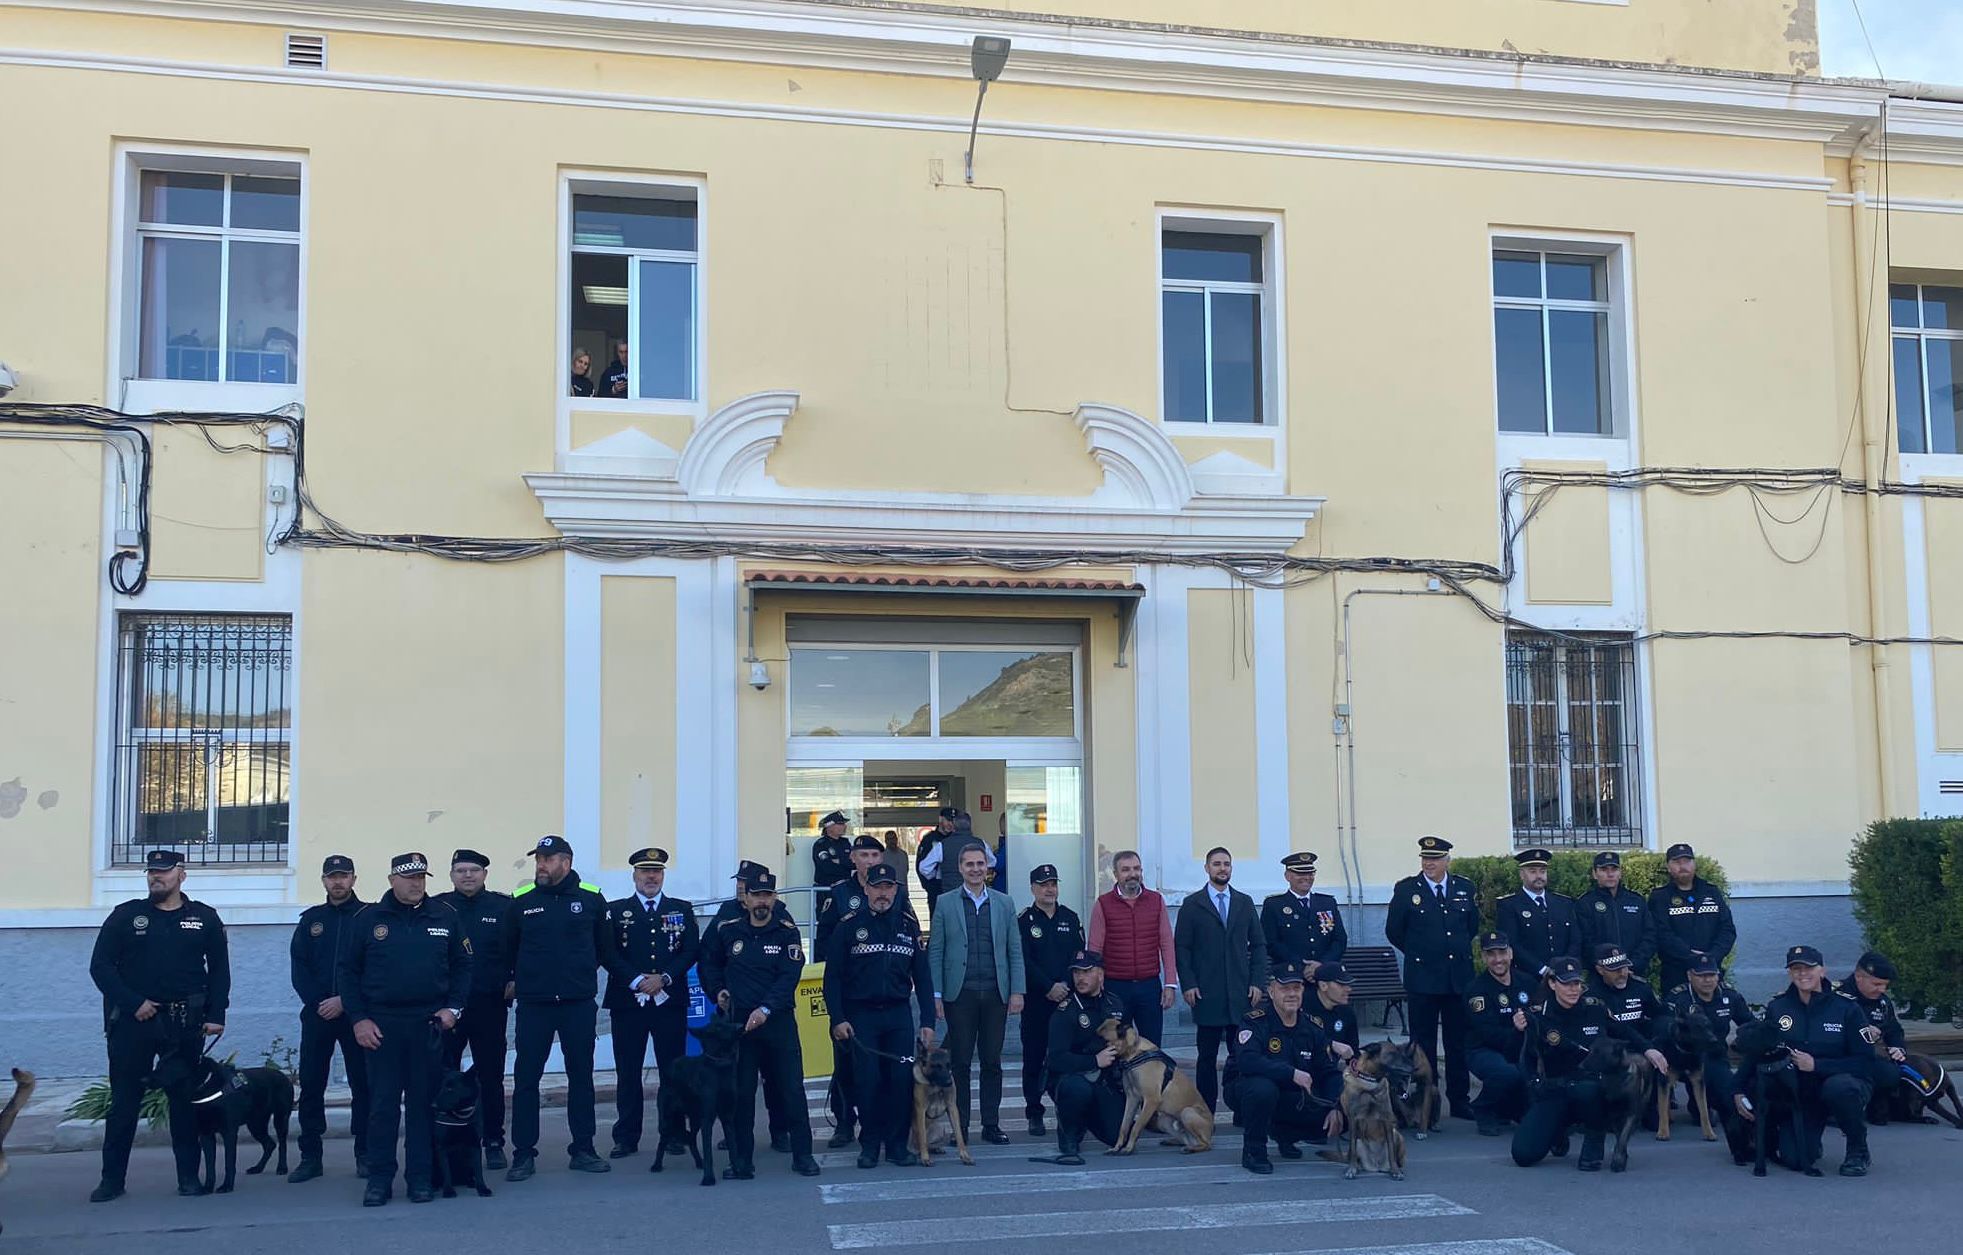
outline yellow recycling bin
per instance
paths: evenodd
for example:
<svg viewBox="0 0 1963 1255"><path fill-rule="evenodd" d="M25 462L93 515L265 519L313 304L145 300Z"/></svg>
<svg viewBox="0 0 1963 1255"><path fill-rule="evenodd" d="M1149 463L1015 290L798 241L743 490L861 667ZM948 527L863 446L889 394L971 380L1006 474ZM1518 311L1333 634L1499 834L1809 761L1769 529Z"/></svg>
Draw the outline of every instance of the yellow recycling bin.
<svg viewBox="0 0 1963 1255"><path fill-rule="evenodd" d="M796 1016L806 1078L829 1077L832 1071L831 1024L823 993L824 962L806 964L798 983L796 995Z"/></svg>

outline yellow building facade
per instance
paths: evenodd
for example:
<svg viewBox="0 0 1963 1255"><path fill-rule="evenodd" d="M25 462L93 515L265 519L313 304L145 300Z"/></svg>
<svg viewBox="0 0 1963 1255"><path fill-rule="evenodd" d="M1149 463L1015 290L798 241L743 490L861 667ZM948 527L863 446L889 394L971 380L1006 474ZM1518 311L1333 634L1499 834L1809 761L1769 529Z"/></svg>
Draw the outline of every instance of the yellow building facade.
<svg viewBox="0 0 1963 1255"><path fill-rule="evenodd" d="M672 849L671 891L710 899L744 856L806 881L815 817L835 806L908 838L949 803L1007 842L1012 893L1030 862L1054 861L1081 902L1113 850L1139 848L1151 880L1176 894L1199 883L1206 848L1231 847L1251 893L1279 888L1283 853L1316 850L1327 890L1379 904L1427 831L1481 854L1534 845L1709 849L1747 900L1844 916L1848 842L1872 818L1963 809L1963 650L1963 521L1955 375L1963 359L1963 105L1820 76L1810 0L1441 0L1415 4L1004 0L987 9L784 0L333 4L0 2L0 115L12 120L0 224L0 355L18 376L0 417L0 846L23 873L0 881L0 925L75 930L136 889L147 844L190 851L192 890L242 925L289 922L324 856L481 848L514 881L537 833L565 832L589 877L622 887L630 849ZM978 35L1011 42L970 150Z"/></svg>

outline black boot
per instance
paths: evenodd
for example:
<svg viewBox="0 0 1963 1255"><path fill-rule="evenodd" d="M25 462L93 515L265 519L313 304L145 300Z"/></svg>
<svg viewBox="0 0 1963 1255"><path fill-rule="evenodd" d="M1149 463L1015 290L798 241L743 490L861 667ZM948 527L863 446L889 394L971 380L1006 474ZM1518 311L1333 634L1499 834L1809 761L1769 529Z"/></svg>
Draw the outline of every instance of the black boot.
<svg viewBox="0 0 1963 1255"><path fill-rule="evenodd" d="M1570 1150L1570 1132L1569 1128L1563 1128L1550 1147L1550 1155L1555 1158L1563 1158L1567 1156Z"/></svg>
<svg viewBox="0 0 1963 1255"><path fill-rule="evenodd" d="M301 1183L321 1177L323 1173L323 1168L319 1158L303 1158L287 1177L288 1183Z"/></svg>
<svg viewBox="0 0 1963 1255"><path fill-rule="evenodd" d="M1274 1167L1268 1156L1265 1139L1259 1142L1244 1138L1242 1165L1245 1170L1258 1175L1271 1175L1274 1171Z"/></svg>
<svg viewBox="0 0 1963 1255"><path fill-rule="evenodd" d="M1297 1160L1302 1159L1304 1153L1295 1142L1283 1140L1278 1140L1276 1144L1276 1152L1285 1160Z"/></svg>
<svg viewBox="0 0 1963 1255"><path fill-rule="evenodd" d="M1072 1135L1059 1131L1058 1140L1058 1153L1054 1160L1055 1164L1067 1166L1081 1166L1085 1162L1081 1154L1081 1134Z"/></svg>
<svg viewBox="0 0 1963 1255"><path fill-rule="evenodd" d="M1866 1143L1849 1144L1847 1155L1838 1169L1839 1175L1845 1177L1862 1177L1868 1174L1870 1166L1870 1156Z"/></svg>
<svg viewBox="0 0 1963 1255"><path fill-rule="evenodd" d="M1603 1161L1605 1134L1591 1131L1584 1133L1577 1165L1579 1170L1585 1172L1599 1171Z"/></svg>
<svg viewBox="0 0 1963 1255"><path fill-rule="evenodd" d="M120 1183L103 1180L89 1196L89 1202L98 1203L112 1201L123 1196L126 1188Z"/></svg>
<svg viewBox="0 0 1963 1255"><path fill-rule="evenodd" d="M822 1169L813 1156L806 1154L793 1156L792 1167L794 1172L800 1176L813 1177L820 1175Z"/></svg>
<svg viewBox="0 0 1963 1255"><path fill-rule="evenodd" d="M483 1150L485 1168L489 1171L504 1171L508 1165L504 1150L501 1145L486 1145Z"/></svg>
<svg viewBox="0 0 1963 1255"><path fill-rule="evenodd" d="M841 1123L830 1138L827 1144L829 1149L841 1149L851 1146L857 1139L853 1125L849 1123Z"/></svg>
<svg viewBox="0 0 1963 1255"><path fill-rule="evenodd" d="M375 1177L368 1180L362 1203L363 1207L381 1207L389 1201L392 1191L390 1182Z"/></svg>
<svg viewBox="0 0 1963 1255"><path fill-rule="evenodd" d="M1028 1132L1035 1137L1043 1137L1048 1134L1043 1112L1039 1111L1028 1116Z"/></svg>

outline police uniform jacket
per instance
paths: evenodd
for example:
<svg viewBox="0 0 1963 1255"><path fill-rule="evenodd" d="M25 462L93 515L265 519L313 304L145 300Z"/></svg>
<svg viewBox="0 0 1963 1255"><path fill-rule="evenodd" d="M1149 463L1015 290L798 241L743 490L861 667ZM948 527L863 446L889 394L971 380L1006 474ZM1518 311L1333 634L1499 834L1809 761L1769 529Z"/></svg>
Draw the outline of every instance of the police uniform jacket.
<svg viewBox="0 0 1963 1255"><path fill-rule="evenodd" d="M1358 1024L1353 1005L1347 1004L1331 1008L1324 1004L1314 986L1310 985L1306 991L1300 1013L1318 1028L1330 1042L1342 1042L1355 1051L1360 1051Z"/></svg>
<svg viewBox="0 0 1963 1255"><path fill-rule="evenodd" d="M1523 889L1498 899L1495 909L1495 929L1510 939L1517 968L1531 978L1537 978L1554 957L1580 955L1574 900L1547 890L1542 894L1544 905L1537 902Z"/></svg>
<svg viewBox="0 0 1963 1255"><path fill-rule="evenodd" d="M1871 1023L1867 1014L1853 1000L1825 990L1805 1003L1792 985L1765 1005L1763 1019L1777 1029L1781 1042L1815 1057L1815 1076L1824 1077L1842 1073L1866 1076L1874 1059L1873 1047L1859 1035Z"/></svg>
<svg viewBox="0 0 1963 1255"><path fill-rule="evenodd" d="M1340 1075L1340 1068L1327 1048L1330 1040L1307 1014L1298 1014L1295 1025L1286 1025L1275 1011L1266 1007L1251 1010L1240 1022L1233 1056L1239 1078L1262 1077L1275 1083L1285 1095L1293 1085L1293 1073L1298 1070L1308 1072L1318 1085Z"/></svg>
<svg viewBox="0 0 1963 1255"><path fill-rule="evenodd" d="M1047 998L1050 990L1061 982L1067 992L1072 989L1068 965L1073 955L1087 944L1082 921L1073 910L1059 903L1053 916L1047 915L1034 904L1025 908L1017 915L1017 926L1024 958L1025 992L1030 999Z"/></svg>
<svg viewBox="0 0 1963 1255"><path fill-rule="evenodd" d="M1569 1079L1578 1071L1590 1048L1603 1037L1612 1037L1638 1049L1648 1049L1648 1043L1637 1036L1630 1024L1615 1020L1601 999L1585 992L1572 1008L1563 1008L1551 992L1530 1011L1527 1052L1538 1060L1540 1069L1548 1079Z"/></svg>
<svg viewBox="0 0 1963 1255"><path fill-rule="evenodd" d="M473 964L466 932L454 909L428 896L412 907L399 902L392 891L356 914L350 922L350 942L339 967L344 1013L356 1022L379 1015L428 1016L440 1009L462 1009L469 995Z"/></svg>
<svg viewBox="0 0 1963 1255"><path fill-rule="evenodd" d="M92 954L90 973L104 1000L105 1023L133 1014L145 1000L165 1006L182 1002L197 1022L223 1024L229 1004L231 981L228 950L223 923L214 908L186 897L178 911L162 911L146 897L124 902L113 910L100 929Z"/></svg>
<svg viewBox="0 0 1963 1255"><path fill-rule="evenodd" d="M1701 878L1695 878L1689 891L1677 889L1674 882L1660 886L1650 893L1648 900L1658 950L1667 968L1675 970L1687 967L1696 951L1720 960L1729 955L1736 942L1736 931L1728 901L1722 893Z"/></svg>
<svg viewBox="0 0 1963 1255"><path fill-rule="evenodd" d="M1472 981L1466 1000L1468 1016L1470 1046L1497 1052L1509 1061L1518 1062L1527 1031L1515 1027L1512 1018L1515 1012L1527 1011L1539 993L1540 981L1514 970L1509 984L1501 985L1489 972L1481 971Z"/></svg>
<svg viewBox="0 0 1963 1255"><path fill-rule="evenodd" d="M805 963L800 934L794 924L774 918L759 928L746 917L723 923L712 930L702 946L699 974L705 991L712 1000L725 991L729 992L733 1017L740 1023L759 1007L774 1015L786 1015L793 1010L796 988Z"/></svg>
<svg viewBox="0 0 1963 1255"><path fill-rule="evenodd" d="M1586 961L1600 944L1615 944L1630 958L1633 972L1646 972L1656 953L1654 925L1648 904L1643 897L1620 885L1613 895L1597 885L1575 900L1576 924L1580 948L1574 955Z"/></svg>
<svg viewBox="0 0 1963 1255"><path fill-rule="evenodd" d="M1688 984L1680 985L1671 990L1664 1000L1665 1008L1673 1013L1684 1007L1691 1007L1707 1018L1720 1044L1727 1041L1732 1028L1755 1021L1755 1017L1744 997L1729 984L1721 982L1709 1001L1701 999Z"/></svg>
<svg viewBox="0 0 1963 1255"><path fill-rule="evenodd" d="M1601 1001L1613 1020L1630 1030L1630 1040L1646 1051L1655 1045L1655 1025L1662 1012L1662 1006L1649 982L1632 975L1621 990L1615 989L1597 975L1589 979L1587 994Z"/></svg>
<svg viewBox="0 0 1963 1255"><path fill-rule="evenodd" d="M855 872L835 884L819 904L814 937L814 951L821 954L826 952L830 938L839 921L844 915L854 911L862 912L869 909L869 898L867 890ZM913 910L904 885L899 884L893 909L913 916Z"/></svg>
<svg viewBox="0 0 1963 1255"><path fill-rule="evenodd" d="M456 911L462 921L471 947L474 975L470 997L475 1001L496 1000L502 1003L505 980L510 964L504 949L503 932L506 917L514 901L513 896L485 888L469 897L454 889L435 896L437 901Z"/></svg>
<svg viewBox="0 0 1963 1255"><path fill-rule="evenodd" d="M853 870L850 859L851 842L849 838L821 836L812 846L813 884L822 889L834 886L852 874Z"/></svg>
<svg viewBox="0 0 1963 1255"><path fill-rule="evenodd" d="M324 902L310 907L299 917L290 944L291 983L304 1008L310 1011L338 992L338 965L353 933L348 923L366 904L352 895L340 905Z"/></svg>
<svg viewBox="0 0 1963 1255"><path fill-rule="evenodd" d="M932 981L925 949L916 917L896 904L881 913L868 907L845 913L831 935L830 948L822 953L825 962L824 993L833 1022L850 1021L854 1008L885 1009L905 1005L910 998L915 1002L923 1025L935 1022Z"/></svg>
<svg viewBox="0 0 1963 1255"><path fill-rule="evenodd" d="M1408 994L1464 994L1472 981L1471 950L1479 929L1480 915L1475 885L1465 877L1449 874L1444 884L1444 899L1441 903L1422 874L1400 880L1393 891L1386 920L1386 937L1404 956L1403 983Z"/></svg>
<svg viewBox="0 0 1963 1255"><path fill-rule="evenodd" d="M1905 1032L1900 1024L1893 1003L1886 997L1872 1000L1862 999L1852 974L1834 987L1837 993L1851 1001L1860 1008L1874 1027L1880 1031L1882 1044L1905 1050Z"/></svg>
<svg viewBox="0 0 1963 1255"><path fill-rule="evenodd" d="M1300 963L1341 961L1347 947L1347 936L1338 904L1332 895L1317 892L1304 899L1289 891L1267 897L1262 904L1260 920L1271 963L1289 960Z"/></svg>
<svg viewBox="0 0 1963 1255"><path fill-rule="evenodd" d="M689 969L696 963L700 948L700 932L692 902L663 893L653 913L648 912L637 893L609 903L607 914L622 967L637 977L656 972L666 977L669 999L660 1010L684 1011L687 1003ZM629 982L610 969L603 1004L611 1012L625 1012L642 1008ZM651 1001L644 1008L655 1010Z"/></svg>
<svg viewBox="0 0 1963 1255"><path fill-rule="evenodd" d="M607 914L607 901L597 887L580 880L576 871L570 871L558 883L546 886L526 885L519 888L502 930L502 948L518 1002L562 1003L592 1000L598 991L597 969L602 968L629 985L640 975L621 961Z"/></svg>
<svg viewBox="0 0 1963 1255"><path fill-rule="evenodd" d="M1096 1056L1109 1045L1098 1030L1107 1019L1124 1017L1124 1005L1108 989L1088 998L1073 988L1050 1021L1045 1066L1052 1083L1059 1077L1096 1073L1098 1082L1113 1087L1121 1086L1121 1077L1116 1065L1100 1069Z"/></svg>

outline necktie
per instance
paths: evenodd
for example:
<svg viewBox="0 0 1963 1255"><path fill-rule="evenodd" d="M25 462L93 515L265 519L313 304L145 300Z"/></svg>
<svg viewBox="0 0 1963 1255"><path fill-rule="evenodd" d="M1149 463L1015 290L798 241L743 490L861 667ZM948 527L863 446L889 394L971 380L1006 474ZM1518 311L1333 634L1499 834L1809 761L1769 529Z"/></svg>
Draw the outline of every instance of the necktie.
<svg viewBox="0 0 1963 1255"><path fill-rule="evenodd" d="M1545 903L1544 899L1540 894L1532 895L1532 899L1536 906L1545 910Z"/></svg>
<svg viewBox="0 0 1963 1255"><path fill-rule="evenodd" d="M1443 884L1440 883L1433 886L1436 899L1441 905L1445 902L1444 888Z"/></svg>
<svg viewBox="0 0 1963 1255"><path fill-rule="evenodd" d="M1228 918L1228 898L1226 894L1216 892L1215 897L1217 910L1224 926Z"/></svg>

